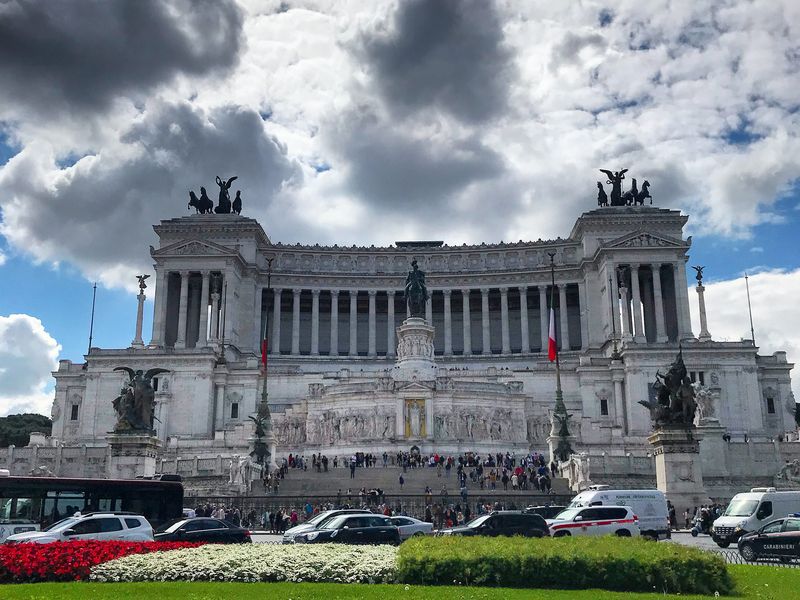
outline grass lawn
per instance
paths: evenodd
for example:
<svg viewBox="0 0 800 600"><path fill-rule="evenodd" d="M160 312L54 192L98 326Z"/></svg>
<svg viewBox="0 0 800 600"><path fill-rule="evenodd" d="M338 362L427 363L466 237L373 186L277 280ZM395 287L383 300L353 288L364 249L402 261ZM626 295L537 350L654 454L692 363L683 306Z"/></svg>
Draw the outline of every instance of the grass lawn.
<svg viewBox="0 0 800 600"><path fill-rule="evenodd" d="M0 586L0 600L49 600L64 599L87 600L121 600L147 598L162 600L215 600L220 599L257 600L351 600L356 599L387 600L400 598L404 600L440 599L459 600L663 600L665 596L659 593L647 594L612 592L597 590L551 590L462 587L436 587L391 585L264 583L184 582L148 583L89 583L77 582L6 585ZM731 565L730 570L735 580L740 595L732 598L767 600L789 599L800 596L800 569L792 569L762 566ZM689 600L710 597L706 596L670 596L666 597Z"/></svg>

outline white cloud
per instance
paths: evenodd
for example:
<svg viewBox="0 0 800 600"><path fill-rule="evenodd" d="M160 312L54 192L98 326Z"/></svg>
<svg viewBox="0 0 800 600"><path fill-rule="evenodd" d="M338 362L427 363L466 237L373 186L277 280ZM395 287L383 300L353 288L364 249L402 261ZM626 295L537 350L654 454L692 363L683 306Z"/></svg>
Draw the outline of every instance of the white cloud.
<svg viewBox="0 0 800 600"><path fill-rule="evenodd" d="M796 326L798 319L797 299L800 295L800 268L790 271L775 269L749 275L749 283L756 343L761 355L769 355L776 351L786 351L788 362L800 362L800 329ZM738 279L704 283L709 332L714 340L737 341L741 339L751 339L745 281L743 277ZM689 289L693 328L696 336L700 330L697 297L695 289ZM800 399L800 377L794 376L793 389L796 398Z"/></svg>
<svg viewBox="0 0 800 600"><path fill-rule="evenodd" d="M49 415L53 396L48 390L48 386L51 382L51 372L57 368L57 360L61 347L53 337L47 332L39 319L25 314L12 314L8 316L0 316L0 416L25 412L31 412Z"/></svg>
<svg viewBox="0 0 800 600"><path fill-rule="evenodd" d="M750 252L755 253L762 253L764 252L764 248L759 246L755 246L750 248Z"/></svg>
<svg viewBox="0 0 800 600"><path fill-rule="evenodd" d="M1 250L0 253L0 266L2 266L6 263L7 259L7 256Z"/></svg>

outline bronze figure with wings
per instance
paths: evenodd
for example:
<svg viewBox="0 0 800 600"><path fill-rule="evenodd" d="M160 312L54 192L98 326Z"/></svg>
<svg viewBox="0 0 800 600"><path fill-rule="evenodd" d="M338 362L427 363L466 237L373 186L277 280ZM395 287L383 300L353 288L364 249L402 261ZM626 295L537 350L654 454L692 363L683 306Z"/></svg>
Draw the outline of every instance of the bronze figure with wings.
<svg viewBox="0 0 800 600"><path fill-rule="evenodd" d="M114 368L114 371L125 371L129 377L127 384L122 389L120 395L113 402L114 408L117 414L117 422L114 429L115 433L134 432L152 432L154 423L155 391L152 384L152 378L159 374L169 372L169 370L160 368L153 368L146 371L140 370L134 370L128 367L123 366Z"/></svg>

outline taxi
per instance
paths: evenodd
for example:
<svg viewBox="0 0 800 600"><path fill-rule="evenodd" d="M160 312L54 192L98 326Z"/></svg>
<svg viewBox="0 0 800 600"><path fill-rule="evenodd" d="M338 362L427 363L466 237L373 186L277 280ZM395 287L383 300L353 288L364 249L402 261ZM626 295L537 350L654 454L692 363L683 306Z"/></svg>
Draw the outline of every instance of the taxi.
<svg viewBox="0 0 800 600"><path fill-rule="evenodd" d="M800 558L800 513L794 513L788 516L771 521L758 530L744 535L738 542L739 553L746 561L756 561L762 558L777 558L784 562Z"/></svg>

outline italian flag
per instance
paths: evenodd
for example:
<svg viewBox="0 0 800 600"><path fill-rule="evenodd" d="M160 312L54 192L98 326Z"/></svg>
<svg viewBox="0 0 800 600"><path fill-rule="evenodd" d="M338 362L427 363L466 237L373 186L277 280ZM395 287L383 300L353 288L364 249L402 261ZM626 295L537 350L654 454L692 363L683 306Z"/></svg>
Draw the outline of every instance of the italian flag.
<svg viewBox="0 0 800 600"><path fill-rule="evenodd" d="M551 362L555 361L557 357L556 332L555 315L553 307L551 305L550 312L549 334L548 343L548 357Z"/></svg>
<svg viewBox="0 0 800 600"><path fill-rule="evenodd" d="M262 368L266 369L267 359L267 355L268 343L267 339L262 339L261 346L261 358Z"/></svg>

